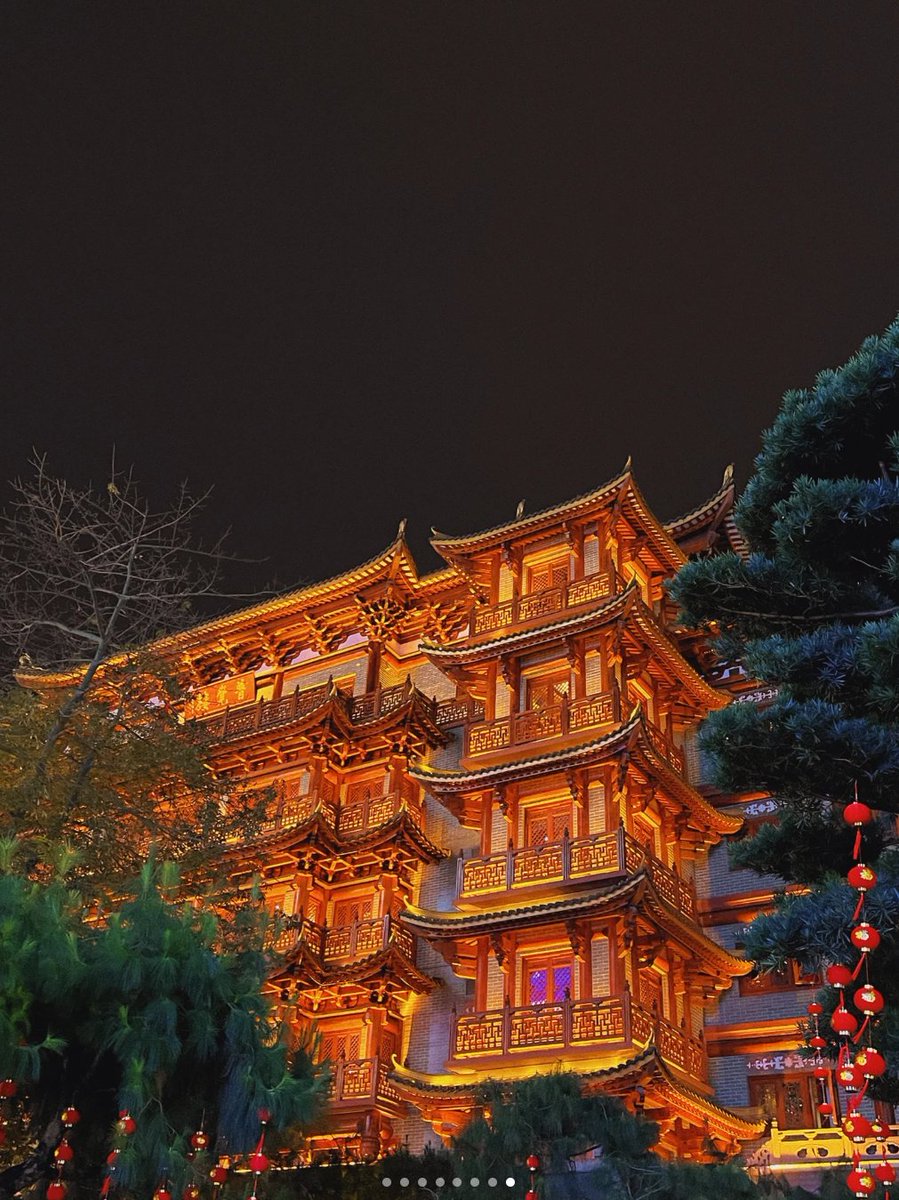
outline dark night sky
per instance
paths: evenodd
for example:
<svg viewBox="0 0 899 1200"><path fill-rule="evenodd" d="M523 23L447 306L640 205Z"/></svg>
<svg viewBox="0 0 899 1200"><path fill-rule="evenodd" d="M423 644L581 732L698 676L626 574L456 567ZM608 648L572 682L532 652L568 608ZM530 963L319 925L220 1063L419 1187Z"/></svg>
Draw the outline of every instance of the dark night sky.
<svg viewBox="0 0 899 1200"><path fill-rule="evenodd" d="M716 488L724 464L734 459L742 482L785 388L808 385L820 369L840 363L899 310L899 95L896 66L899 9L884 2L502 2L137 2L6 0L0 12L11 93L5 108L1 476L22 471L32 445L47 451L59 474L103 478L113 441L156 497L165 498L183 476L216 492L208 527L233 526L233 549L270 560L248 576L290 583L327 576L382 549L405 514L421 566L433 566L427 527L462 533L508 518L523 496L531 510L586 490L616 472L629 452L648 500L666 517L690 507Z"/></svg>

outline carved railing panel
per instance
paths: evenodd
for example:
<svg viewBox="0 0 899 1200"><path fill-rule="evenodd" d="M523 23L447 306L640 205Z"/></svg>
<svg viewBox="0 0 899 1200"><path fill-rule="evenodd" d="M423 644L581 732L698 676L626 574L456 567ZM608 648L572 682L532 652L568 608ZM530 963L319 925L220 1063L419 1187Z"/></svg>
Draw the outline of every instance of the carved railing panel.
<svg viewBox="0 0 899 1200"><path fill-rule="evenodd" d="M611 724L617 719L613 693L599 693L577 701L564 701L558 705L523 712L491 721L474 723L467 726L466 743L466 754L472 757L540 741L591 728L599 728Z"/></svg>
<svg viewBox="0 0 899 1200"><path fill-rule="evenodd" d="M561 734L563 727L563 708L561 704L536 710L529 710L515 715L512 719L512 740L516 745Z"/></svg>
<svg viewBox="0 0 899 1200"><path fill-rule="evenodd" d="M695 896L692 886L648 851L620 827L615 831L533 847L512 848L489 855L459 860L458 899L463 900L546 883L559 883L605 875L624 875L646 870L662 898L685 915L695 916Z"/></svg>
<svg viewBox="0 0 899 1200"><path fill-rule="evenodd" d="M337 820L337 830L343 834L354 834L367 830L377 828L390 820L398 813L404 798L397 793L389 793L384 795L366 799L362 802L340 808Z"/></svg>
<svg viewBox="0 0 899 1200"><path fill-rule="evenodd" d="M329 1091L331 1103L350 1103L357 1104L361 1101L374 1101L380 1098L399 1101L399 1094L387 1075L391 1065L377 1057L348 1060L340 1059L330 1065L332 1073Z"/></svg>
<svg viewBox="0 0 899 1200"><path fill-rule="evenodd" d="M482 720L484 715L484 704L467 697L463 697L445 700L438 703L436 713L436 724L443 726L452 726Z"/></svg>
<svg viewBox="0 0 899 1200"><path fill-rule="evenodd" d="M612 595L612 578L607 572L600 572L581 580L575 580L564 586L507 600L488 607L477 608L473 611L470 624L471 636L498 632L518 624L522 624L546 618L564 610L581 606Z"/></svg>
<svg viewBox="0 0 899 1200"><path fill-rule="evenodd" d="M684 752L672 742L670 738L653 724L647 723L650 739L655 748L679 774L683 775L685 768Z"/></svg>
<svg viewBox="0 0 899 1200"><path fill-rule="evenodd" d="M451 1054L455 1058L497 1056L542 1049L555 1050L566 1047L611 1044L626 1044L630 1040L629 999L627 995L576 1000L566 999L545 1004L503 1008L480 1013L466 1013L455 1017Z"/></svg>
<svg viewBox="0 0 899 1200"><path fill-rule="evenodd" d="M507 748L511 743L511 723L509 717L470 726L467 732L467 753L472 756L483 754Z"/></svg>
<svg viewBox="0 0 899 1200"><path fill-rule="evenodd" d="M555 843L536 848L523 848L512 852L512 886L530 884L552 880L562 880L565 874L565 852L567 848L563 843Z"/></svg>
<svg viewBox="0 0 899 1200"><path fill-rule="evenodd" d="M581 700L571 701L568 706L568 728L572 732L582 729L592 728L613 723L616 719L614 701L611 693L600 693Z"/></svg>
<svg viewBox="0 0 899 1200"><path fill-rule="evenodd" d="M314 711L333 695L354 722L361 723L382 717L402 706L416 690L408 682L378 690L356 697L349 696L340 691L332 692L329 684L301 691L297 688L291 695L272 701L261 700L253 704L234 709L228 709L205 720L204 725L215 740L223 741L248 735L260 730L269 730L290 724ZM438 706L434 700L419 694L419 702L429 709L431 717L436 720Z"/></svg>

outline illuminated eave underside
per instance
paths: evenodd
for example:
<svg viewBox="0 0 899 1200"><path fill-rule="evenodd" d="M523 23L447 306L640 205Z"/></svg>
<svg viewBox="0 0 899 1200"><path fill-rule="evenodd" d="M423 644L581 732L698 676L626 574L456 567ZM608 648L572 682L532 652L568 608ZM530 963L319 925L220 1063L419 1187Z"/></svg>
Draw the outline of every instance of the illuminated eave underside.
<svg viewBox="0 0 899 1200"><path fill-rule="evenodd" d="M678 775L654 748L644 722L642 712L638 706L628 720L601 737L576 746L543 753L531 758L466 771L435 768L422 764L410 767L409 774L437 797L476 792L503 784L521 781L555 772L599 764L627 750L637 753L649 769L666 782L681 799L700 827L721 834L738 832L742 825L742 818L729 816L716 809Z"/></svg>
<svg viewBox="0 0 899 1200"><path fill-rule="evenodd" d="M428 838L408 810L403 809L387 822L357 834L342 834L331 826L319 811L302 823L256 839L251 843L227 848L227 854L244 859L263 853L269 856L277 850L309 851L320 855L331 854L349 858L361 852L404 848L422 862L437 862L449 857L449 852L439 847Z"/></svg>
<svg viewBox="0 0 899 1200"><path fill-rule="evenodd" d="M621 1094L632 1092L639 1082L649 1082L671 1093L678 1105L704 1125L707 1121L711 1132L740 1141L752 1141L763 1135L765 1124L751 1122L714 1103L686 1083L678 1079L661 1058L655 1046L651 1044L639 1054L618 1064L577 1072L588 1089L595 1088ZM475 1102L479 1086L486 1080L486 1074L472 1072L468 1078L448 1073L429 1075L396 1064L390 1074L392 1081L416 1105L430 1100L469 1109ZM501 1074L490 1073L491 1083L510 1084L535 1074L533 1064L505 1068Z"/></svg>
<svg viewBox="0 0 899 1200"><path fill-rule="evenodd" d="M709 974L727 981L748 974L752 968L752 963L731 954L704 934L696 923L680 914L661 898L647 875L639 871L616 883L585 893L529 903L520 897L516 897L516 906L473 912L441 912L409 906L403 918L407 927L432 940L489 936L500 930L541 926L578 917L599 916L618 909L625 903L645 904L662 928L679 937L698 951L702 965L707 965Z"/></svg>

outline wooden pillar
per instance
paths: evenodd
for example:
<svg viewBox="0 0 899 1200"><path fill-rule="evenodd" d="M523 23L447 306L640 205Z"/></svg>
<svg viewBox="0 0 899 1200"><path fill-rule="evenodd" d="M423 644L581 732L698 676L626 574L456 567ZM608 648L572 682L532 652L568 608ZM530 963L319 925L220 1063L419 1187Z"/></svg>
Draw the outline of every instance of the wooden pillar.
<svg viewBox="0 0 899 1200"><path fill-rule="evenodd" d="M368 646L368 658L365 688L366 693L375 691L378 687L380 676L381 650L381 642L374 640L370 640Z"/></svg>

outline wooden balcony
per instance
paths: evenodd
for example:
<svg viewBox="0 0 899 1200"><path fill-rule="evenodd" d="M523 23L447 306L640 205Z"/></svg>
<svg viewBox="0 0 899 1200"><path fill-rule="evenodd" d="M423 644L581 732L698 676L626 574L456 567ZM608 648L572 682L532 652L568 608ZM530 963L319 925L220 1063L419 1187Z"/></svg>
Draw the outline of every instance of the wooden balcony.
<svg viewBox="0 0 899 1200"><path fill-rule="evenodd" d="M567 998L559 1002L513 1007L508 1004L499 1009L461 1014L454 1017L451 1035L451 1061L458 1064L475 1060L513 1059L525 1055L536 1057L544 1051L547 1059L559 1058L560 1053L595 1054L610 1051L634 1052L644 1048L653 1040L663 1059L693 1078L706 1079L707 1057L703 1042L636 1004L626 988L622 995L576 1000Z"/></svg>
<svg viewBox="0 0 899 1200"><path fill-rule="evenodd" d="M477 607L473 610L470 621L470 637L508 631L514 628L541 621L551 616L592 603L613 594L613 580L608 572L600 572L578 580L571 581L563 586L507 600L488 607Z"/></svg>
<svg viewBox="0 0 899 1200"><path fill-rule="evenodd" d="M339 1058L331 1064L331 1080L329 1088L329 1104L333 1106L346 1105L358 1106L377 1103L380 1099L401 1104L401 1097L387 1076L391 1065L377 1057L349 1060Z"/></svg>
<svg viewBox="0 0 899 1200"><path fill-rule="evenodd" d="M685 758L682 749L675 745L667 735L648 721L647 728L654 747L681 776L685 775Z"/></svg>
<svg viewBox="0 0 899 1200"><path fill-rule="evenodd" d="M513 848L486 856L458 860L457 897L460 902L487 896L493 898L539 886L548 886L626 876L642 869L647 871L661 897L674 908L686 916L696 917L696 900L694 886L681 878L677 872L666 866L619 826L617 830L576 839L565 837L561 841L536 847Z"/></svg>
<svg viewBox="0 0 899 1200"><path fill-rule="evenodd" d="M320 925L308 918L301 918L282 931L274 943L274 949L283 954L289 953L301 945L324 965L348 959L364 959L394 944L411 959L413 955L413 936L389 913L382 917L360 920L344 926L332 926Z"/></svg>
<svg viewBox="0 0 899 1200"><path fill-rule="evenodd" d="M477 722L466 726L465 755L471 758L532 744L614 724L620 719L620 703L615 692L595 694L580 700L564 700L559 704L536 710L528 710L490 721Z"/></svg>
<svg viewBox="0 0 899 1200"><path fill-rule="evenodd" d="M384 717L407 702L415 689L408 678L404 684L383 688L358 696L351 696L326 684L301 691L298 687L290 694L277 700L262 700L233 709L228 708L204 720L203 724L214 741L223 742L291 725L306 716L334 696L354 723L363 723ZM437 718L437 702L419 693L419 701L429 708L433 720Z"/></svg>
<svg viewBox="0 0 899 1200"><path fill-rule="evenodd" d="M339 807L335 802L324 800L315 792L291 800L273 804L270 815L260 824L258 838L264 838L303 825L319 812L326 823L339 834L352 835L375 829L385 824L398 814L406 801L406 797L397 792L369 798L359 803ZM418 811L416 807L411 806L412 811Z"/></svg>

